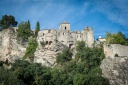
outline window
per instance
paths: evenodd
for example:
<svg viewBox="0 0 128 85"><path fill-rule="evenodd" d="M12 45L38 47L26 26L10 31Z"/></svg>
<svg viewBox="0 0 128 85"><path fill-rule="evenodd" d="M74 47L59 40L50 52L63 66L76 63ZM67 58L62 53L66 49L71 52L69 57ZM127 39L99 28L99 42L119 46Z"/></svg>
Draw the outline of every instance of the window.
<svg viewBox="0 0 128 85"><path fill-rule="evenodd" d="M65 25L65 29L66 31L66 27Z"/></svg>
<svg viewBox="0 0 128 85"><path fill-rule="evenodd" d="M46 41L46 44L48 44L48 41Z"/></svg>
<svg viewBox="0 0 128 85"><path fill-rule="evenodd" d="M64 33L63 34L64 36Z"/></svg>
<svg viewBox="0 0 128 85"><path fill-rule="evenodd" d="M49 44L50 46L52 43L52 41L50 41Z"/></svg>

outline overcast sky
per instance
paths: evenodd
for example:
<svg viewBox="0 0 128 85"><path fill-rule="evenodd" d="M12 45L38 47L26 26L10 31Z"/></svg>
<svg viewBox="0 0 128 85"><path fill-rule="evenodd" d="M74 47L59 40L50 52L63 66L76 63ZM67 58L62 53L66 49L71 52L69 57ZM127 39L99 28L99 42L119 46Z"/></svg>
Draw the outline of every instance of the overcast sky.
<svg viewBox="0 0 128 85"><path fill-rule="evenodd" d="M58 29L61 22L66 21L70 23L71 25L71 30L75 31L78 30L80 31L84 29L86 27L84 26L92 27L94 30L94 34L96 38L101 35L101 36L105 36L106 32L107 31L112 33L116 33L119 31L120 31L126 35L128 38L128 0L0 0L0 19L1 19L3 15L7 14L8 15L13 15L18 22L30 20L32 30L33 29L34 29L36 25L36 22L39 21L41 26L41 29L47 29L45 28L54 29Z"/></svg>

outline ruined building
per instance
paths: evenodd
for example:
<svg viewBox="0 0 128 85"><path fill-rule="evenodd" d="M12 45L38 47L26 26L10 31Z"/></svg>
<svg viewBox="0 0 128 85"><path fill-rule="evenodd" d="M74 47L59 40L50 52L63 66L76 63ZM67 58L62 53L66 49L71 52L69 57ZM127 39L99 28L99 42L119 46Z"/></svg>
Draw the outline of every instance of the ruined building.
<svg viewBox="0 0 128 85"><path fill-rule="evenodd" d="M40 31L39 30L38 37L38 42L42 42L42 41L49 45L50 46L51 44L51 46L53 45L58 41L62 43L63 45L67 45L66 46L71 48L71 47L75 46L77 40L78 41L85 41L86 45L89 47L91 47L93 45L94 41L93 29L91 28L85 27L85 29L80 32L78 31L74 32L70 30L70 24L66 22L64 22L60 24L59 29L60 30L48 29L44 29Z"/></svg>

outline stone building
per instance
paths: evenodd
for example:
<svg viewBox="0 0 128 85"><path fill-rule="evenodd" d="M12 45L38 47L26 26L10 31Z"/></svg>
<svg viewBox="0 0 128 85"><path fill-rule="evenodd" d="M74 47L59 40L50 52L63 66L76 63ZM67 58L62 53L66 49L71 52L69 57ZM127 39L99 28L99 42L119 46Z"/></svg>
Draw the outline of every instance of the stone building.
<svg viewBox="0 0 128 85"><path fill-rule="evenodd" d="M76 42L79 41L85 41L85 42L88 47L92 47L93 43L94 43L94 39L93 30L92 28L85 27L85 29L80 32L78 31L74 32L70 30L70 24L66 22L64 22L60 24L59 29L60 30L48 29L44 29L38 32L38 42L42 42L42 41L49 45L50 46L51 44L51 46L55 44L56 44L57 41L61 42L63 45L67 45L66 46L71 48L71 47L75 46Z"/></svg>

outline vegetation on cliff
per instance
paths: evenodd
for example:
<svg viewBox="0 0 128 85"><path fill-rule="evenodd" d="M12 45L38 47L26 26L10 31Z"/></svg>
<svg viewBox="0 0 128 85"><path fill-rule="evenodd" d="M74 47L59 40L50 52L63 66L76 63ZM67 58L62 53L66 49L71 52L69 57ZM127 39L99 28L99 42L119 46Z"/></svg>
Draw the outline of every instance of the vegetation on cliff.
<svg viewBox="0 0 128 85"><path fill-rule="evenodd" d="M38 35L38 31L40 31L40 24L41 23L37 22L35 32L36 37Z"/></svg>
<svg viewBox="0 0 128 85"><path fill-rule="evenodd" d="M114 33L114 34L107 32L106 35L106 43L109 44L117 44L128 45L128 42L126 41L127 39L123 33L122 32Z"/></svg>
<svg viewBox="0 0 128 85"><path fill-rule="evenodd" d="M15 63L12 64L12 68L10 69L6 69L2 66L4 66L3 62L1 62L0 67L0 75L1 73L0 80L0 84L5 85L14 85L14 83L18 85L108 85L108 81L104 78L101 75L101 70L99 67L100 64L102 59L104 58L104 56L102 48L91 48L85 47L85 46L84 42L79 42L79 44L77 46L77 52L76 57L78 58L72 59L71 57L72 55L69 50L66 50L57 56L57 57L61 57L58 60L58 65L61 65L61 67L55 67L51 68L49 67L41 66L41 64L34 63L30 63L26 61L22 60L16 60ZM8 76L12 76L12 78L11 78ZM67 56L69 57L71 58L67 58ZM6 75L7 73L9 75ZM31 42L32 44L32 39ZM28 51L27 53L29 53ZM6 74L5 73L6 71Z"/></svg>
<svg viewBox="0 0 128 85"><path fill-rule="evenodd" d="M5 29L9 27L13 27L17 25L18 23L15 19L15 17L11 15L6 15L2 16L2 19L0 21L0 27L1 29Z"/></svg>
<svg viewBox="0 0 128 85"><path fill-rule="evenodd" d="M63 64L71 60L72 58L72 51L71 53L70 49L65 49L62 53L58 53L58 54L56 58L56 62L62 65Z"/></svg>
<svg viewBox="0 0 128 85"><path fill-rule="evenodd" d="M37 39L31 38L30 38L28 42L28 47L26 49L25 56L24 54L23 59L29 58L32 62L34 58L34 52L35 52L38 45L38 44L36 40Z"/></svg>
<svg viewBox="0 0 128 85"><path fill-rule="evenodd" d="M27 22L21 22L18 27L17 34L17 38L18 42L22 42L21 43L28 41L28 39L32 34L30 27L30 22L29 21Z"/></svg>

